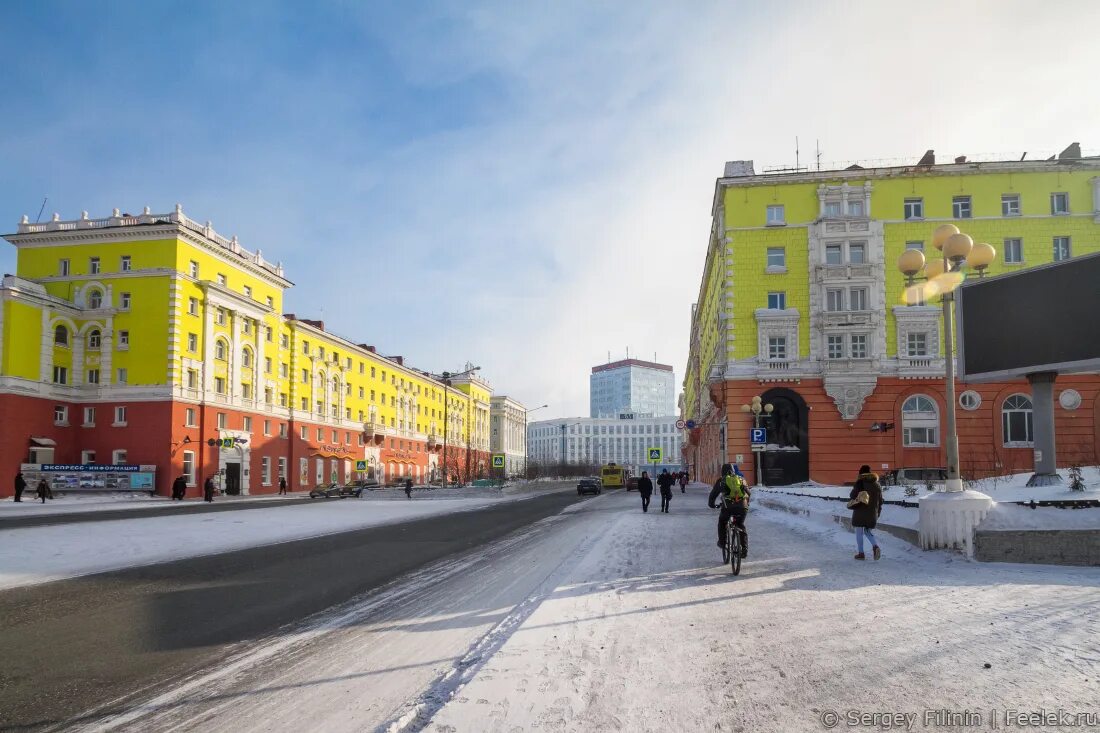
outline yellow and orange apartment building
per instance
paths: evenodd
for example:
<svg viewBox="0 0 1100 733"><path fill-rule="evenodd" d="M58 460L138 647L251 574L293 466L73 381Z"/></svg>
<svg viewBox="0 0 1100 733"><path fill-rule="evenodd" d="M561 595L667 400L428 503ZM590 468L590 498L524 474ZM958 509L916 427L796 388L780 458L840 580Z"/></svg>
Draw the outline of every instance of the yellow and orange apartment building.
<svg viewBox="0 0 1100 733"><path fill-rule="evenodd" d="M350 341L326 330L323 322L283 313L284 294L292 286L282 267L189 217L178 206L171 213L130 215L115 210L110 217L31 223L25 218L5 239L17 248L17 273L4 276L0 290L0 474L6 476L0 495L12 494L12 478L23 466L67 466L79 474L80 468L115 466L155 473L154 489L165 495L176 476L184 476L192 496L211 475L229 493L256 494L277 491L282 476L293 490L361 478L435 480L444 472L443 448L446 436L448 476L464 479L489 474L491 386L475 375L444 382L411 366L401 356L383 356L371 345Z"/></svg>
<svg viewBox="0 0 1100 733"><path fill-rule="evenodd" d="M944 466L945 395L942 309L939 298L915 305L904 302L905 279L895 264L906 249L922 249L930 262L938 253L929 245L936 226L949 222L998 251L990 276L1100 251L1100 158L1084 156L1076 143L1052 159L976 162L961 158L937 164L932 151L914 165L756 173L752 161L731 161L715 184L710 237L697 302L692 306L689 356L680 407L682 417L691 424L683 460L694 466L700 479L713 480L723 463L740 457L751 481L786 485L808 480L832 483L854 480L859 465L870 464L875 470ZM1032 403L1028 382L1024 380L957 385L957 420L964 477L1032 470L1033 462ZM1060 375L1055 384L1055 419L1059 466L1100 462L1100 376ZM754 417L742 408L758 396L773 412L765 419L769 432L758 478L748 433Z"/></svg>

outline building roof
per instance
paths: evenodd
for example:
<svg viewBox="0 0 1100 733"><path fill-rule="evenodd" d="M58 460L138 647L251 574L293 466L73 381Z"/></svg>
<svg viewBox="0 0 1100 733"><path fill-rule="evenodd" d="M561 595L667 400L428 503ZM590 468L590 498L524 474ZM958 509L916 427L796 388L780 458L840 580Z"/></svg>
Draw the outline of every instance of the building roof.
<svg viewBox="0 0 1100 733"><path fill-rule="evenodd" d="M592 367L592 374L596 373L620 368L633 366L671 372L673 371L673 366L634 359L626 359L606 364Z"/></svg>

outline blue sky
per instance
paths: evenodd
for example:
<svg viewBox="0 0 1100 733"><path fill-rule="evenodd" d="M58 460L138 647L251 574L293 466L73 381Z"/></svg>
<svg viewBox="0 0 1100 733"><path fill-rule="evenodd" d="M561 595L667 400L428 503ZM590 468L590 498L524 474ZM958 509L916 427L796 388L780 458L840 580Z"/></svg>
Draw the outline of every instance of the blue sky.
<svg viewBox="0 0 1100 733"><path fill-rule="evenodd" d="M0 120L0 229L8 231L50 197L43 217L106 216L111 209L167 211L178 201L189 215L283 263L295 284L285 309L311 318L323 315L329 329L436 371L476 362L496 389L533 405L551 403L542 416L586 413L589 366L630 353L673 363L680 380L686 359L690 306L698 291L715 179L726 159L755 159L760 167L793 162L794 136L800 135L804 162L820 138L826 162L911 157L933 147L942 155L1060 149L1073 140L1100 149L1100 102L1089 91L1100 63L1099 45L1066 40L1063 26L1097 27L1100 3L1064 3L1056 14L1040 4L1020 2L927 3L918 19L894 4L870 2L698 3L393 3L13 2L0 1L0 53L7 104ZM14 249L0 248L0 270L13 271Z"/></svg>

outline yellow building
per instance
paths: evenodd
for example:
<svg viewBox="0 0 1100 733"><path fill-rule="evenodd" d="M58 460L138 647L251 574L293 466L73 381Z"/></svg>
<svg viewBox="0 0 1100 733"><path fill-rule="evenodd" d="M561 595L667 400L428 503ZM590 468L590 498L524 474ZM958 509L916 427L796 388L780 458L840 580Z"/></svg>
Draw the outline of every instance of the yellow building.
<svg viewBox="0 0 1100 733"><path fill-rule="evenodd" d="M172 213L131 215L114 210L112 217L31 223L25 217L17 232L4 237L18 249L16 275L6 276L0 289L0 416L6 427L0 442L0 470L14 474L21 464L154 465L161 494L179 474L194 488L213 475L229 492L258 493L277 490L280 477L286 477L291 489L363 478L426 481L441 474L445 394L450 398L449 460L466 479L488 464L488 384L478 379L448 389L438 378L326 330L323 323L283 314L284 292L292 285L280 265L191 219L178 206Z"/></svg>
<svg viewBox="0 0 1100 733"><path fill-rule="evenodd" d="M822 171L803 170L757 174L751 161L732 161L716 182L706 263L692 317L690 348L681 404L682 417L695 423L686 457L702 477L713 478L721 464L740 456L754 482L847 481L860 464L869 463L877 470L902 466L942 466L943 348L939 302L909 306L901 300L905 280L894 264L905 249L928 249L933 230L941 223L953 222L979 242L990 242L999 253L988 274L995 275L1100 250L1100 158L1083 157L1076 143L1052 160L936 163L932 150L916 165ZM974 386L961 402L960 439L977 441L990 470L1023 462L1029 449L1030 399L1025 382ZM755 477L748 430L753 420L740 409L758 395L773 406L768 447L761 459L762 477ZM1085 399L1062 416L1090 424L1096 388L1087 377L1082 383L1059 382ZM1087 437L1062 442L1058 455L1098 450L1094 426ZM1006 409L1027 412L1027 416L1002 420Z"/></svg>

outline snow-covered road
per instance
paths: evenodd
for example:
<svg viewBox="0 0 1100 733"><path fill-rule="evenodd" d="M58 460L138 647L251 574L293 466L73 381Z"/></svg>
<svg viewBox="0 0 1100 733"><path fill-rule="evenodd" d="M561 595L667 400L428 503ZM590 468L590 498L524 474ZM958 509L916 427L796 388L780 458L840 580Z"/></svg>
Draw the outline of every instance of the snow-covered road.
<svg viewBox="0 0 1100 733"><path fill-rule="evenodd" d="M978 564L944 552L923 552L884 535L881 562L855 562L850 533L781 512L754 509L749 518L751 554L739 577L731 577L714 544L715 513L705 508L705 490L693 488L686 497L675 493L671 514L641 513L636 494L610 494L582 504L468 556L434 566L249 650L123 716L94 725L94 729L281 731L435 730L440 731L823 731L822 717L837 712L845 729L848 711L919 714L929 709L981 711L987 718L991 709L1094 711L1100 702L1100 576L1092 569ZM918 718L911 730L950 730Z"/></svg>

